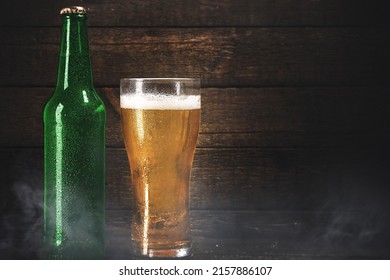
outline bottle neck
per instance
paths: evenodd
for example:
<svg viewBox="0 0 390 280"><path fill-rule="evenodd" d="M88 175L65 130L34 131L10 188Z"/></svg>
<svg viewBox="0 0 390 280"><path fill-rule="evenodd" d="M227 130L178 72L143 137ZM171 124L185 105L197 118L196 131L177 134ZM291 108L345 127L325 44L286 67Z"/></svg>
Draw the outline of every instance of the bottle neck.
<svg viewBox="0 0 390 280"><path fill-rule="evenodd" d="M88 87L93 87L93 82L89 51L88 38L86 20L86 15L80 14L68 14L63 16L63 23L61 39L61 44L59 66L58 70L57 89L64 90L71 88Z"/></svg>

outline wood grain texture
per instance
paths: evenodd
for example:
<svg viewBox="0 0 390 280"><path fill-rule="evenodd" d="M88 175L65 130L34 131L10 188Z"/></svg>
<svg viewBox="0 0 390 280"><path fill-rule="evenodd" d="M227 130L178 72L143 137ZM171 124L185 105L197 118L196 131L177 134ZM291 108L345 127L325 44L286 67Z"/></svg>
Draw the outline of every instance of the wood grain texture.
<svg viewBox="0 0 390 280"><path fill-rule="evenodd" d="M296 0L229 0L225 1L209 0L177 0L161 1L157 0L139 1L127 1L115 0L91 1L75 0L71 2L43 0L39 1L28 1L17 0L7 3L7 12L0 18L0 26L56 26L60 25L59 10L63 7L69 5L80 5L88 8L89 18L89 25L94 26L215 26L324 26L343 25L347 26L366 25L378 25L384 23L386 11L389 9L384 0L362 1L354 1L353 6L348 0L320 0L316 1Z"/></svg>
<svg viewBox="0 0 390 280"><path fill-rule="evenodd" d="M371 215L361 216L362 212L339 209L333 212L293 211L192 211L190 215L193 241L193 255L190 259L388 259L390 255L390 247L387 241L390 232L385 215L380 215L375 218ZM2 240L0 254L0 259L35 259L41 257L40 251L42 236L42 211L33 217L28 217L22 212L7 212L4 219L0 220L0 236ZM106 259L138 259L132 253L132 248L130 240L131 211L106 211Z"/></svg>
<svg viewBox="0 0 390 280"><path fill-rule="evenodd" d="M203 86L208 87L279 86L303 86L314 85L318 86L353 85L385 85L385 47L383 41L386 36L386 29L376 28L287 28L216 28L212 29L198 28L183 29L177 28L90 28L90 46L96 86L118 86L121 77L201 77ZM2 63L0 69L0 86L54 86L56 78L59 47L59 28L2 28L0 32L0 37L4 39L0 47L0 59Z"/></svg>
<svg viewBox="0 0 390 280"><path fill-rule="evenodd" d="M386 1L308 0L145 0L123 0L28 1L14 0L6 3L0 22L0 169L0 259L38 259L42 230L43 194L43 157L42 110L51 93L56 81L61 21L58 12L61 7L71 5L86 5L89 9L89 37L95 83L106 105L107 115L107 259L134 259L129 242L132 199L129 166L122 140L118 110L119 79L123 77L200 77L202 81L202 123L191 180L191 219L194 241L194 259L390 259L388 214L390 210L390 132L387 42L390 6Z"/></svg>
<svg viewBox="0 0 390 280"><path fill-rule="evenodd" d="M202 113L201 130L197 147L335 147L355 145L371 145L375 143L375 137L380 138L382 134L389 134L390 124L389 118L390 102L387 88L375 87L365 87L315 88L228 88L224 89L210 88L202 88ZM0 129L4 134L0 139L0 146L6 147L19 146L43 146L43 132L42 113L45 104L52 94L53 88L0 88L0 95L2 99L0 106ZM106 105L107 115L107 145L111 147L123 147L119 109L119 88L97 88L103 98Z"/></svg>
<svg viewBox="0 0 390 280"><path fill-rule="evenodd" d="M220 210L224 209L237 210L327 210L340 205L353 209L381 207L388 204L389 192L387 187L390 179L388 174L390 151L381 145L376 148L366 149L219 149L197 149L195 156L191 179L190 204L192 209ZM2 182L0 208L5 209L20 209L42 203L43 179L43 148L15 148L13 149L0 149L0 166ZM132 209L132 195L128 159L124 148L112 148L107 150L106 195L107 209Z"/></svg>

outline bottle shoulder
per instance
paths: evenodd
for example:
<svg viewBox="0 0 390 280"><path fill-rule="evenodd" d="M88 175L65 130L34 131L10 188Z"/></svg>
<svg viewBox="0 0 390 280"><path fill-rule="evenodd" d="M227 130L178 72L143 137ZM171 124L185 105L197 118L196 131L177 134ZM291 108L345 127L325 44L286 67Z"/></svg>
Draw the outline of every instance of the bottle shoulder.
<svg viewBox="0 0 390 280"><path fill-rule="evenodd" d="M60 103L63 106L77 108L83 108L104 107L104 103L94 88L85 89L79 88L81 89L54 90L52 95L47 102L45 108L50 109L56 108Z"/></svg>
<svg viewBox="0 0 390 280"><path fill-rule="evenodd" d="M106 115L105 106L102 100L98 95L95 89L90 89L66 90L55 90L50 98L47 102L44 109L44 117L52 117L59 114L64 115L71 115L73 116L78 115L82 116L87 114L102 115Z"/></svg>

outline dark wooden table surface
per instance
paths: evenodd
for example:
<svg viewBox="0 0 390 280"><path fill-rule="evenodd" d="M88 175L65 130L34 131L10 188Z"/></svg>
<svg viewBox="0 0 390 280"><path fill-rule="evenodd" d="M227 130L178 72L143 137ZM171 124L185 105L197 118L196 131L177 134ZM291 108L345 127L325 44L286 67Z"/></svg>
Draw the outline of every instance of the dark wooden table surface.
<svg viewBox="0 0 390 280"><path fill-rule="evenodd" d="M390 231L388 226L380 221L383 217L379 217L371 213L370 220L361 223L360 216L368 213L346 211L338 212L288 211L212 211L198 210L191 213L191 222L193 242L193 254L189 259L385 259L389 258L390 245L388 238ZM0 259L41 259L42 219L20 213L9 213L3 221L3 230L1 234ZM107 216L106 241L106 259L139 259L133 255L130 240L130 211L108 211Z"/></svg>
<svg viewBox="0 0 390 280"><path fill-rule="evenodd" d="M75 0L71 4L87 5L91 56L96 87L105 103L107 112L107 259L133 259L129 242L129 231L132 196L128 164L120 131L119 96L119 79L125 77L200 77L202 85L202 122L192 175L191 201L194 259L331 259L390 258L389 226L390 210L390 102L388 44L390 4L383 0L364 1L330 0L307 1L303 0L169 0L126 1L116 0L89 1ZM56 79L60 32L59 9L69 2L15 0L7 2L0 22L0 259L38 258L42 229L43 153L42 109L53 91Z"/></svg>

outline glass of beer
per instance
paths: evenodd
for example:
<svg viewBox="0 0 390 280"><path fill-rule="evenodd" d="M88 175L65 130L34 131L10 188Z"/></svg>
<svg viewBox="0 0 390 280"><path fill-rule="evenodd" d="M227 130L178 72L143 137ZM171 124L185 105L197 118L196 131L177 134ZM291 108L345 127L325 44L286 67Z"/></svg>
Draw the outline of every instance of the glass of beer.
<svg viewBox="0 0 390 280"><path fill-rule="evenodd" d="M199 130L201 101L199 79L181 78L121 78L120 97L122 124L125 144L130 166L131 179L135 204L132 215L131 236L133 250L135 254L149 257L183 257L191 255L191 240L189 218L189 188L190 174Z"/></svg>

